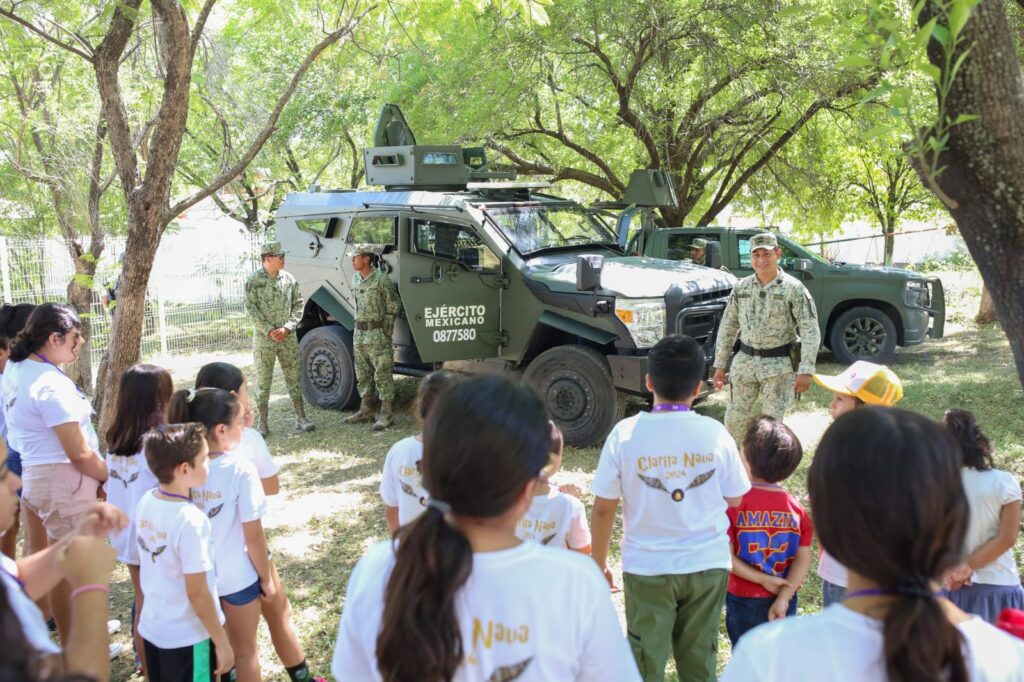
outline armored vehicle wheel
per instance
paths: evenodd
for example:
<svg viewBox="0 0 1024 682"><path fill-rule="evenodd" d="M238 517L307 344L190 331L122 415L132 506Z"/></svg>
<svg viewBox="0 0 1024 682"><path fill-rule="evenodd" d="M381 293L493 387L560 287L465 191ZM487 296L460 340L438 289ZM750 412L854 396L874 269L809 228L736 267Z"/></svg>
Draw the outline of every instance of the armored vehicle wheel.
<svg viewBox="0 0 1024 682"><path fill-rule="evenodd" d="M858 306L843 313L836 319L829 333L829 345L834 355L841 363L848 364L861 360L882 364L888 363L893 357L897 342L897 335L894 323L887 314L876 308L868 306Z"/></svg>
<svg viewBox="0 0 1024 682"><path fill-rule="evenodd" d="M563 433L566 444L577 446L598 445L625 412L626 396L614 387L610 370L604 357L593 349L581 346L564 345L549 349L533 360L524 372L524 380L536 390Z"/></svg>
<svg viewBox="0 0 1024 682"><path fill-rule="evenodd" d="M354 408L358 399L353 357L353 345L351 332L338 325L328 325L311 330L302 337L300 344L300 357L302 365L301 382L303 393L307 400L317 406L338 409Z"/></svg>

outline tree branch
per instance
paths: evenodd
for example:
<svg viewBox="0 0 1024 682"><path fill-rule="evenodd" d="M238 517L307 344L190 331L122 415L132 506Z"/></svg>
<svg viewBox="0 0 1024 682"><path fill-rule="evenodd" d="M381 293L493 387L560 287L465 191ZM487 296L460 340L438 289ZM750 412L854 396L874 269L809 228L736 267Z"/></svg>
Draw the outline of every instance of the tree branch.
<svg viewBox="0 0 1024 682"><path fill-rule="evenodd" d="M276 129L276 123L286 104L309 68L322 52L345 36L350 34L360 22L377 5L373 5L348 21L345 26L325 36L306 57L297 69L285 90L278 99L263 128L236 164L219 175L207 186L195 194L170 207L164 214L164 223L171 221L185 210L214 193L240 174L247 167Z"/></svg>
<svg viewBox="0 0 1024 682"><path fill-rule="evenodd" d="M87 53L71 45L61 41L35 25L11 11L0 8L0 16L5 17L31 31L50 43L82 58L91 63L94 61L94 54Z"/></svg>
<svg viewBox="0 0 1024 682"><path fill-rule="evenodd" d="M206 22L211 12L216 0L206 0L197 17L195 25L193 27L190 38L190 62L194 59L197 48L201 40L202 34L204 30Z"/></svg>

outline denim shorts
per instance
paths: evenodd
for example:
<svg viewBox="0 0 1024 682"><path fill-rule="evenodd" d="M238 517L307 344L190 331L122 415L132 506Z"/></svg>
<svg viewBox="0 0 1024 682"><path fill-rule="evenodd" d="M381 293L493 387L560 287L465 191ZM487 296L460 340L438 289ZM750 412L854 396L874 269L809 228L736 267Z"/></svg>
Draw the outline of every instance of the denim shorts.
<svg viewBox="0 0 1024 682"><path fill-rule="evenodd" d="M229 595L224 595L220 597L223 601L234 606L243 606L248 604L259 598L261 594L260 580L258 580L248 587Z"/></svg>
<svg viewBox="0 0 1024 682"><path fill-rule="evenodd" d="M9 471L10 471L20 478L22 477L22 463L20 453L15 450L8 445L8 451L7 466ZM22 494L22 490L20 487L17 492L17 496L20 498Z"/></svg>

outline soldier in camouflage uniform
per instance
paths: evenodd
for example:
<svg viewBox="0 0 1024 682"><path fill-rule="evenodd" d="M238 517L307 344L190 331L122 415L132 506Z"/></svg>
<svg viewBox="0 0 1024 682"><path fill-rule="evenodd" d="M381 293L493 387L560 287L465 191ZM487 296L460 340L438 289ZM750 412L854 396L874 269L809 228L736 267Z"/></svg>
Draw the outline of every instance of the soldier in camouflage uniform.
<svg viewBox="0 0 1024 682"><path fill-rule="evenodd" d="M693 264L704 265L706 257L707 240L703 238L697 238L692 241L690 246L691 252L691 258L689 259Z"/></svg>
<svg viewBox="0 0 1024 682"><path fill-rule="evenodd" d="M372 420L374 392L382 403L374 426L373 430L382 431L393 424L392 402L394 395L393 369L394 363L392 336L394 321L400 310L400 304L390 278L384 271L374 266L374 260L379 258L378 249L369 245L355 245L351 250L353 267L356 271L353 286L356 305L356 316L354 336L354 360L358 390L361 400L360 410L342 421L346 423L358 423Z"/></svg>
<svg viewBox="0 0 1024 682"><path fill-rule="evenodd" d="M782 271L777 265L781 252L774 234L762 232L751 239L751 260L756 273L737 282L729 299L718 332L713 383L719 389L729 380L730 392L724 424L739 443L751 419L766 414L782 420L796 393L802 393L810 386L820 342L820 335L815 304L810 294L800 281ZM729 368L729 359L738 335L740 347Z"/></svg>
<svg viewBox="0 0 1024 682"><path fill-rule="evenodd" d="M257 379L256 403L259 417L258 429L263 436L268 436L269 398L275 361L279 359L296 416L296 432L312 431L316 426L306 418L300 383L300 360L295 330L301 318L304 304L298 283L291 274L283 270L285 254L279 242L267 242L261 248L262 266L247 279L245 286L245 309L253 324L253 350Z"/></svg>

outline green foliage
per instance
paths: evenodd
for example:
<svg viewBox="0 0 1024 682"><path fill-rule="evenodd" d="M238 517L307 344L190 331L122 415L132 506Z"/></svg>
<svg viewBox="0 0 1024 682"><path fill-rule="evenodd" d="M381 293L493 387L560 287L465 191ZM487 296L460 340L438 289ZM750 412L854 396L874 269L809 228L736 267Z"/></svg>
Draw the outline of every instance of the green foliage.
<svg viewBox="0 0 1024 682"><path fill-rule="evenodd" d="M958 250L942 257L929 256L920 262L909 264L907 268L924 273L931 273L943 271L969 272L976 271L977 267L969 253L965 250Z"/></svg>

